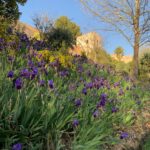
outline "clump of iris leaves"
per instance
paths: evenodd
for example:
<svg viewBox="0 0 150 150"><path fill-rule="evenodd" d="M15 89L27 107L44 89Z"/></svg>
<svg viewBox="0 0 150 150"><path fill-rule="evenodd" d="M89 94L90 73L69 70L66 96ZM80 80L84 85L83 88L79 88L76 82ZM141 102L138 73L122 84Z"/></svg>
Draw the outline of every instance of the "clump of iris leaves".
<svg viewBox="0 0 150 150"><path fill-rule="evenodd" d="M137 117L135 114L140 111L145 100L147 100L149 96L147 92L142 90L134 84L130 77L125 77L117 76L113 68L89 63L80 56L75 56L73 62L75 66L73 69L69 68L61 68L61 64L57 60L52 63L47 63L43 60L37 61L38 54L36 50L31 50L27 49L26 52L21 53L19 49L15 56L10 56L5 52L1 51L0 54L0 117L0 149L8 149L19 150L23 149L42 150L64 150L68 149L79 150L93 150L104 149L105 145L113 145L129 138L128 128L133 125Z"/></svg>

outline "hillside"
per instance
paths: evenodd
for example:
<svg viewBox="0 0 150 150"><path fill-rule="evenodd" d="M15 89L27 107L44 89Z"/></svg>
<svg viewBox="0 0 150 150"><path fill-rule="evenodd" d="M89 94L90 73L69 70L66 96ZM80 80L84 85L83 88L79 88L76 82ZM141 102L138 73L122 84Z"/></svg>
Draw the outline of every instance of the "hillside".
<svg viewBox="0 0 150 150"><path fill-rule="evenodd" d="M39 33L39 31L34 27L28 24L18 21L16 28L20 31L21 31L25 32L28 36L33 38L34 37L38 35Z"/></svg>

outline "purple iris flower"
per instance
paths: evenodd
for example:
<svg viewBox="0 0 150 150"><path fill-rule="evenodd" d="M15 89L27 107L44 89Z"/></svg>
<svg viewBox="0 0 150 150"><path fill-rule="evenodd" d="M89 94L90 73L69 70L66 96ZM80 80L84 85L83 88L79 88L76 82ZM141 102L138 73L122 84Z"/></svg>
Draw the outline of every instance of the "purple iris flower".
<svg viewBox="0 0 150 150"><path fill-rule="evenodd" d="M80 66L78 68L78 73L82 73L83 72L83 68L84 67Z"/></svg>
<svg viewBox="0 0 150 150"><path fill-rule="evenodd" d="M54 87L54 85L53 80L49 80L48 83L49 86L52 90Z"/></svg>
<svg viewBox="0 0 150 150"><path fill-rule="evenodd" d="M116 113L118 110L118 108L114 107L112 107L112 113Z"/></svg>
<svg viewBox="0 0 150 150"><path fill-rule="evenodd" d="M21 36L20 34L20 38L21 42L29 42L29 40L26 34L22 34Z"/></svg>
<svg viewBox="0 0 150 150"><path fill-rule="evenodd" d="M61 71L60 74L61 77L65 77L69 75L69 73L66 69L65 71Z"/></svg>
<svg viewBox="0 0 150 150"><path fill-rule="evenodd" d="M20 143L16 143L18 144L14 144L12 147L12 150L22 150L22 144Z"/></svg>
<svg viewBox="0 0 150 150"><path fill-rule="evenodd" d="M21 72L21 76L26 78L30 78L30 74L29 70L25 68L25 70L24 68Z"/></svg>
<svg viewBox="0 0 150 150"><path fill-rule="evenodd" d="M107 96L104 92L102 95L101 93L100 100L100 101L97 105L97 107L104 107L106 103L107 99Z"/></svg>
<svg viewBox="0 0 150 150"><path fill-rule="evenodd" d="M54 67L59 67L60 63L58 59L55 60L55 61L51 63L51 66Z"/></svg>
<svg viewBox="0 0 150 150"><path fill-rule="evenodd" d="M120 84L120 82L116 82L115 84L114 82L114 86L115 88L119 86Z"/></svg>
<svg viewBox="0 0 150 150"><path fill-rule="evenodd" d="M103 95L102 93L100 97L101 99L102 100L106 100L107 98L107 96L104 92Z"/></svg>
<svg viewBox="0 0 150 150"><path fill-rule="evenodd" d="M22 82L21 78L19 78L15 80L15 86L17 90L18 88L18 90L22 88L23 84L23 80Z"/></svg>
<svg viewBox="0 0 150 150"><path fill-rule="evenodd" d="M45 81L44 80L40 80L39 83L40 86L44 86L45 85Z"/></svg>
<svg viewBox="0 0 150 150"><path fill-rule="evenodd" d="M11 61L11 63L14 61L14 57L10 56L7 57L9 58L7 58L10 63Z"/></svg>
<svg viewBox="0 0 150 150"><path fill-rule="evenodd" d="M38 62L38 67L40 67L44 66L43 62Z"/></svg>
<svg viewBox="0 0 150 150"><path fill-rule="evenodd" d="M75 106L79 107L80 105L81 107L81 103L82 104L80 99L76 99L78 100L75 100Z"/></svg>
<svg viewBox="0 0 150 150"><path fill-rule="evenodd" d="M81 82L84 81L82 77L80 77L80 80Z"/></svg>
<svg viewBox="0 0 150 150"><path fill-rule="evenodd" d="M9 71L7 75L8 78L13 78L14 76L14 72L13 71Z"/></svg>
<svg viewBox="0 0 150 150"><path fill-rule="evenodd" d="M99 116L99 111L97 110L93 112L93 117L96 118Z"/></svg>
<svg viewBox="0 0 150 150"><path fill-rule="evenodd" d="M125 139L129 137L128 133L126 132L122 132L120 135L120 139Z"/></svg>
<svg viewBox="0 0 150 150"><path fill-rule="evenodd" d="M91 89L93 88L93 83L91 82L87 84L86 83L86 88Z"/></svg>
<svg viewBox="0 0 150 150"><path fill-rule="evenodd" d="M109 84L106 86L108 90L112 89L110 88L110 84Z"/></svg>
<svg viewBox="0 0 150 150"><path fill-rule="evenodd" d="M90 69L87 73L88 76L90 77L92 75Z"/></svg>
<svg viewBox="0 0 150 150"><path fill-rule="evenodd" d="M79 121L76 119L74 119L72 123L74 127L77 127L79 125Z"/></svg>
<svg viewBox="0 0 150 150"><path fill-rule="evenodd" d="M82 93L86 95L87 93L87 89L85 88L83 88Z"/></svg>
<svg viewBox="0 0 150 150"><path fill-rule="evenodd" d="M28 66L32 68L34 65L33 61L32 60L28 60Z"/></svg>
<svg viewBox="0 0 150 150"><path fill-rule="evenodd" d="M136 105L140 105L141 103L141 101L139 99L136 103L138 104Z"/></svg>
<svg viewBox="0 0 150 150"><path fill-rule="evenodd" d="M123 90L121 89L120 88L119 94L120 96L124 94Z"/></svg>
<svg viewBox="0 0 150 150"><path fill-rule="evenodd" d="M36 68L32 68L32 72L30 73L31 75L31 79L34 79L38 74L38 69Z"/></svg>
<svg viewBox="0 0 150 150"><path fill-rule="evenodd" d="M38 73L38 68L35 68L35 66L32 70L36 76Z"/></svg>

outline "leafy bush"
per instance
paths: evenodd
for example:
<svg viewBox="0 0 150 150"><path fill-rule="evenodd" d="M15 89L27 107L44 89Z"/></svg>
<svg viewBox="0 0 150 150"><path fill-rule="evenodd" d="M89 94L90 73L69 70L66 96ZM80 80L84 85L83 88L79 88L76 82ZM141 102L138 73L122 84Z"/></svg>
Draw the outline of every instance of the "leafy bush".
<svg viewBox="0 0 150 150"><path fill-rule="evenodd" d="M144 54L143 54L142 58L140 60L140 72L141 76L144 76L150 78L150 53L146 53Z"/></svg>
<svg viewBox="0 0 150 150"><path fill-rule="evenodd" d="M73 56L72 56L68 54L64 54L61 52L54 52L46 50L43 50L38 52L38 56L42 56L40 57L39 58L40 61L42 59L48 63L55 63L57 60L58 62L59 63L61 67L66 68L74 68L73 61Z"/></svg>
<svg viewBox="0 0 150 150"><path fill-rule="evenodd" d="M67 51L69 47L71 47L75 42L75 40L74 40L72 35L70 31L66 29L56 28L55 28L49 32L44 35L46 36L44 36L46 41L51 45L51 49L55 51L61 50L62 46L63 48L63 49Z"/></svg>

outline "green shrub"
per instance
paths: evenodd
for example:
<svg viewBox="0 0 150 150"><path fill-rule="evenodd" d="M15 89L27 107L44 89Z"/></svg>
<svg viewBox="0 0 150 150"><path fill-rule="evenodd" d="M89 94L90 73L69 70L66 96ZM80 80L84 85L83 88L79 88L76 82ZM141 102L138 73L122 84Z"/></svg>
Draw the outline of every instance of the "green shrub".
<svg viewBox="0 0 150 150"><path fill-rule="evenodd" d="M70 31L66 29L57 28L53 28L50 32L46 33L44 37L45 38L45 42L46 41L51 45L51 49L55 51L59 51L59 50L63 49L64 52L64 49L67 53L69 47L71 47L75 42L75 40L74 40L72 35Z"/></svg>
<svg viewBox="0 0 150 150"><path fill-rule="evenodd" d="M143 54L143 55L140 60L140 75L144 77L150 78L150 53L147 53Z"/></svg>
<svg viewBox="0 0 150 150"><path fill-rule="evenodd" d="M100 64L111 64L111 60L112 62L110 55L103 49L94 49L96 50L92 50L89 54L88 52L87 57L88 58L94 61L95 63Z"/></svg>

